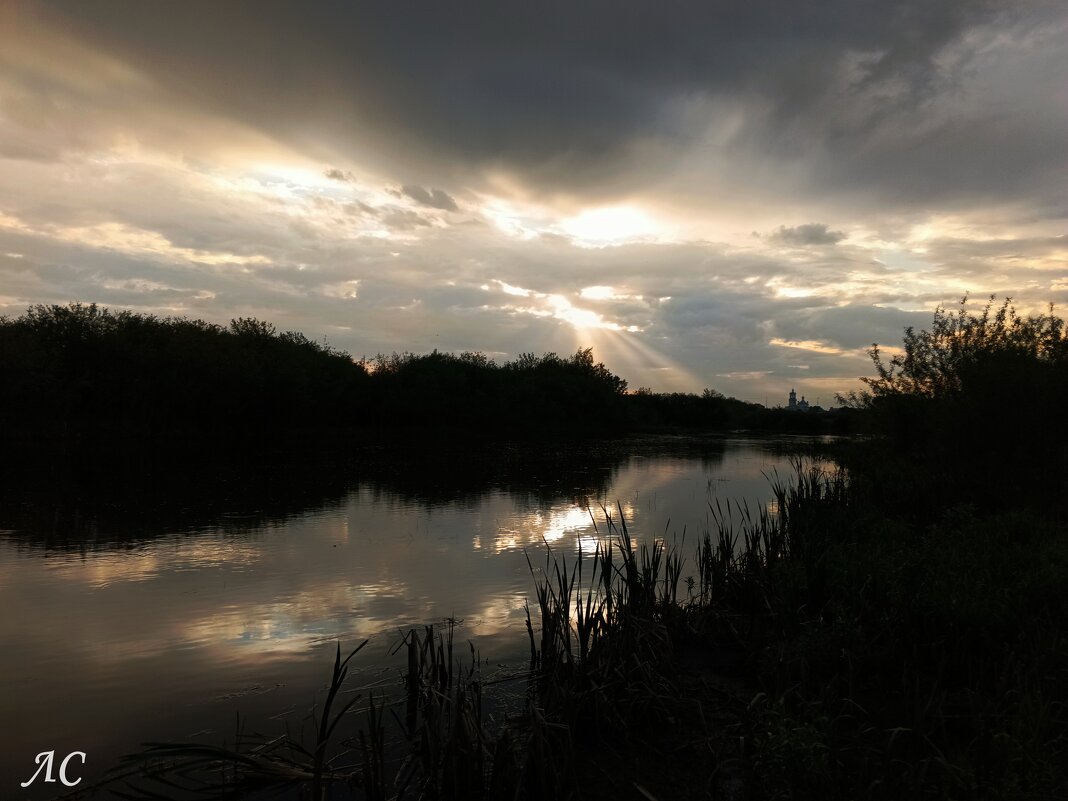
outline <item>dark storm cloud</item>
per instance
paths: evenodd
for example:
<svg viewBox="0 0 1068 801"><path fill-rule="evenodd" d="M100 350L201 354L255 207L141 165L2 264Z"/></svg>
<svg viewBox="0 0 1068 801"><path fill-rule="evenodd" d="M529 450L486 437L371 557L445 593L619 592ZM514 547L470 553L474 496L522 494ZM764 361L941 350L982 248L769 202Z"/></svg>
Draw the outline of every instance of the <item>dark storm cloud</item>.
<svg viewBox="0 0 1068 801"><path fill-rule="evenodd" d="M295 140L315 128L319 142L371 152L395 175L446 174L474 167L510 169L532 185L589 192L635 187L676 166L681 154L702 148L706 126L734 113L739 123L721 145L786 157L818 157L827 166L816 185L887 171L891 189L905 194L910 178L920 179L927 194L959 181L980 191L994 186L988 157L991 146L1002 152L992 174L1024 181L1041 169L1041 156L1054 155L1049 123L1030 130L995 111L1002 124L976 131L948 163L943 154L975 116L967 111L913 136L895 137L899 125L955 84L976 62L962 41L979 26L991 23L1030 30L1056 11L1056 5L989 0L831 0L817 4L762 0L746 3L616 2L498 4L301 3L136 4L99 0L93 3L55 2L59 23L128 60L187 100ZM451 210L448 195L430 193L430 205ZM909 169L909 159L923 152L922 169ZM702 108L699 120L688 109Z"/></svg>
<svg viewBox="0 0 1068 801"><path fill-rule="evenodd" d="M844 350L859 350L868 348L874 344L897 346L901 342L905 328L912 327L918 330L930 325L932 316L930 311L914 312L858 304L840 307L805 309L791 315L785 315L777 321L776 328L778 334L788 340L823 340Z"/></svg>
<svg viewBox="0 0 1068 801"><path fill-rule="evenodd" d="M428 189L415 185L404 185L401 189L402 194L422 205L448 211L456 211L458 207L452 197L441 189Z"/></svg>
<svg viewBox="0 0 1068 801"><path fill-rule="evenodd" d="M825 245L833 245L845 238L845 232L831 230L827 224L810 223L792 227L781 226L778 230L769 237L772 241L790 246Z"/></svg>

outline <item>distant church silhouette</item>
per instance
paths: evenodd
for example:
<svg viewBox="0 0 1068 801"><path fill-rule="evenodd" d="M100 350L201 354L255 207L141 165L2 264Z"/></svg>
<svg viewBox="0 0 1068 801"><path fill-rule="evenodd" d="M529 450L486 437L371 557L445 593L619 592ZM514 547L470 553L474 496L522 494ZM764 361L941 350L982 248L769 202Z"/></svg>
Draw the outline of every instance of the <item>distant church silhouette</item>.
<svg viewBox="0 0 1068 801"><path fill-rule="evenodd" d="M802 394L800 401L797 400L797 396L795 391L792 387L789 394L788 410L805 411L809 409L809 404Z"/></svg>

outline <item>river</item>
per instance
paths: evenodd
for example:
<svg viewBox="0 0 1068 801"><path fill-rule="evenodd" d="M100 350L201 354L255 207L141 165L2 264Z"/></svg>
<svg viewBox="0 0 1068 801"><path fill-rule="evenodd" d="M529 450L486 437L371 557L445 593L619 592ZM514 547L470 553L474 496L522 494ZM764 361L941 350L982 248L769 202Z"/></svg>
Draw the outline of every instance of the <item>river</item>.
<svg viewBox="0 0 1068 801"><path fill-rule="evenodd" d="M678 539L688 557L709 523L710 504L746 503L754 509L771 501L770 475L792 475L782 440L649 438L633 443L516 446L487 446L477 455L435 452L421 470L419 454L408 453L401 469L380 458L373 468L289 461L150 479L111 492L84 486L71 497L6 495L0 510L0 722L0 797L49 797L59 785L18 788L34 772L37 753L85 751L86 765L75 770L88 783L146 740L233 742L237 717L264 734L299 728L327 679L335 648L371 640L353 663L352 687L395 687L401 664L389 654L405 628L456 619L458 643L472 642L490 672L521 671L527 651L523 610L534 588L528 560L542 565L547 545L563 555L591 549L605 529L605 511L623 515L636 540ZM692 557L682 576L694 573Z"/></svg>

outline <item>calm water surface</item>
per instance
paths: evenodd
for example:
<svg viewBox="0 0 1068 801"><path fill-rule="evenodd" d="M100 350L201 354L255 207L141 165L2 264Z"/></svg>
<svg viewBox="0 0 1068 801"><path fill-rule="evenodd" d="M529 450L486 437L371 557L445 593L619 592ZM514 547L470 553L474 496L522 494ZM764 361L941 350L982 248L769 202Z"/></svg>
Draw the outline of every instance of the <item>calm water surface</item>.
<svg viewBox="0 0 1068 801"><path fill-rule="evenodd" d="M546 542L565 554L591 548L605 521L600 505L620 505L636 540L686 535L687 556L708 524L709 501L746 501L752 508L770 502L768 475L792 473L779 442L738 439L697 444L665 438L605 454L577 447L540 455L527 466L522 458L463 482L443 462L427 477L341 475L334 469L320 482L315 470L279 465L272 481L245 483L219 480L216 491L200 488L183 503L181 484L159 489L159 505L139 491L84 509L51 509L45 500L0 506L0 739L0 797L39 797L17 787L34 772L33 757L41 751L87 751L87 781L148 740L232 741L238 711L249 727L268 734L299 725L327 679L336 641L353 646L366 637L372 641L357 658L354 685L388 686L399 677L400 664L388 654L405 627L461 618L457 638L474 643L492 671L520 670L525 659L524 605L533 592L526 554L540 565ZM281 488L298 484L304 489L287 501ZM322 493L302 491L328 484Z"/></svg>

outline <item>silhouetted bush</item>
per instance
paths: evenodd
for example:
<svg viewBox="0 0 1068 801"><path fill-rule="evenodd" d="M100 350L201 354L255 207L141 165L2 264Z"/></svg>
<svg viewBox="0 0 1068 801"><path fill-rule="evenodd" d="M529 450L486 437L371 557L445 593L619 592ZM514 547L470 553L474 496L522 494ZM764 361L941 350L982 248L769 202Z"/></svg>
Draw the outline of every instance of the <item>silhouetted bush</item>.
<svg viewBox="0 0 1068 801"><path fill-rule="evenodd" d="M930 331L905 330L903 351L886 362L876 345L870 351L878 376L864 380L870 390L847 399L853 407L867 411L872 431L881 438L867 456L877 463L864 468L874 494L896 488L903 496L885 499L889 506L905 506L929 513L959 502L1004 507L1019 503L1060 503L1065 496L1068 461L1068 426L1064 409L1068 388L1068 341L1063 320L1053 314L1021 317L1007 300L994 311L992 298L979 314L968 311L966 297L955 314L938 308ZM891 482L884 478L890 472L900 475Z"/></svg>
<svg viewBox="0 0 1068 801"><path fill-rule="evenodd" d="M628 382L609 371L602 363L594 363L591 348L577 350L574 355L566 359L551 353L538 357L531 353L523 354L505 366L505 371L510 377L506 399L510 408L514 409L520 422L540 420L551 426L570 428L581 427L606 432L616 429L623 423L623 400Z"/></svg>
<svg viewBox="0 0 1068 801"><path fill-rule="evenodd" d="M89 435L215 434L240 430L259 435L313 425L324 419L341 420L359 410L365 399L369 377L364 367L345 354L291 332L278 334L270 324L248 319L233 320L229 329L197 320L162 318L125 311L114 313L93 305L73 304L69 306L35 306L20 318L0 320L0 371L5 389L0 404L8 434L48 434L66 437Z"/></svg>

